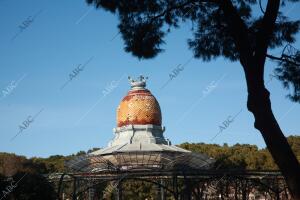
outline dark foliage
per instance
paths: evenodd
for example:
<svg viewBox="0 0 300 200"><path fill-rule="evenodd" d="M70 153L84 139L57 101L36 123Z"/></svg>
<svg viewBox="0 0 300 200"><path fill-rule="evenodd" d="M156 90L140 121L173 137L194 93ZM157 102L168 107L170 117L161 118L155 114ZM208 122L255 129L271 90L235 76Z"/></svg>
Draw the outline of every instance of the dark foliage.
<svg viewBox="0 0 300 200"><path fill-rule="evenodd" d="M1 195L1 199L12 199L33 200L52 200L56 199L56 194L52 186L43 176L36 173L24 172L17 172L14 176L10 177L6 177L0 174L0 183Z"/></svg>
<svg viewBox="0 0 300 200"><path fill-rule="evenodd" d="M275 75L276 75L278 79L282 81L284 87L290 90L290 94L287 95L291 100L296 102L300 102L300 51L290 45L287 45L284 49L281 56L282 60L278 62L280 66L275 69Z"/></svg>
<svg viewBox="0 0 300 200"><path fill-rule="evenodd" d="M17 173L17 174L13 176L13 180L18 181L18 184L17 184L15 189L12 194L13 194L16 199L29 200L42 200L40 199L47 200L52 200L56 199L55 192L50 183L41 175L34 173Z"/></svg>

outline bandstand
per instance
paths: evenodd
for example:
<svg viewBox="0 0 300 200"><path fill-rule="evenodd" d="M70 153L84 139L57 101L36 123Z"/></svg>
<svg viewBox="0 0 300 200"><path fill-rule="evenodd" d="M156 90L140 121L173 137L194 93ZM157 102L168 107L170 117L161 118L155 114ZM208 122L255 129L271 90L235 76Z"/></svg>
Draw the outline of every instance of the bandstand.
<svg viewBox="0 0 300 200"><path fill-rule="evenodd" d="M278 171L257 171L235 170L223 170L217 169L214 159L206 155L189 151L172 145L170 141L164 137L165 128L162 124L162 118L160 106L156 99L146 87L146 78L141 76L136 80L130 79L131 88L127 94L122 100L117 110L117 126L114 130L114 137L107 147L93 152L89 154L76 157L76 158L66 162L66 166L69 170L65 173L48 174L48 179L56 184L59 199L64 199L64 191L67 183L69 186L68 190L72 190L72 199L87 199L91 200L100 199L108 199L103 193L108 190L114 194L113 199L127 199L124 195L124 183L128 181L143 181L155 185L156 191L155 196L150 198L159 200L172 199L257 199L259 193L260 199L290 199L283 177Z"/></svg>

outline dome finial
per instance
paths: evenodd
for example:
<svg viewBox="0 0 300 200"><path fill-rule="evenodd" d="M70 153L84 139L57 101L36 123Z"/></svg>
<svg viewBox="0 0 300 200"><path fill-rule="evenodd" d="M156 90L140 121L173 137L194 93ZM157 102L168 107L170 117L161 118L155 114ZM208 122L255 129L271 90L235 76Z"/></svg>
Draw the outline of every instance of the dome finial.
<svg viewBox="0 0 300 200"><path fill-rule="evenodd" d="M130 76L128 77L131 87L133 90L140 89L145 89L146 85L146 80L149 78L142 75L141 75L135 80L130 77Z"/></svg>

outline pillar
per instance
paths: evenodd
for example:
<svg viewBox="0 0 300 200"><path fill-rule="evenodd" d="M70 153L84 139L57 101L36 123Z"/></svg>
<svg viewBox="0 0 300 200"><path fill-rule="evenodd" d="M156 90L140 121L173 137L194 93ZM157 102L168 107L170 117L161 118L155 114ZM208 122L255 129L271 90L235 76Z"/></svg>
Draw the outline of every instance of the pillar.
<svg viewBox="0 0 300 200"><path fill-rule="evenodd" d="M116 194L116 200L122 200L122 181L118 181L117 188L116 186L116 191L115 196Z"/></svg>

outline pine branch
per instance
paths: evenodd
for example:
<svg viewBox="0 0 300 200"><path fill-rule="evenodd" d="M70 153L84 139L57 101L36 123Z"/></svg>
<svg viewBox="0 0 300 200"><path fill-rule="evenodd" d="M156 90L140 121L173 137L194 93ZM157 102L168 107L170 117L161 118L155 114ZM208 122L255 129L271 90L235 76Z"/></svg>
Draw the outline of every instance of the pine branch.
<svg viewBox="0 0 300 200"><path fill-rule="evenodd" d="M283 53L281 57L277 57L269 54L267 54L266 57L272 60L274 60L282 62L286 62L293 65L298 66L300 66L300 63L294 62L296 61L291 61L292 57L284 54Z"/></svg>

